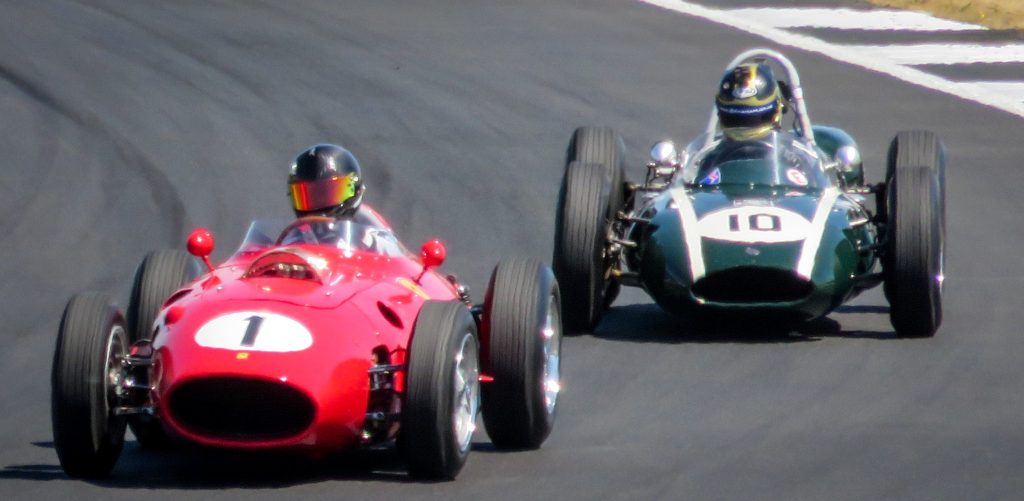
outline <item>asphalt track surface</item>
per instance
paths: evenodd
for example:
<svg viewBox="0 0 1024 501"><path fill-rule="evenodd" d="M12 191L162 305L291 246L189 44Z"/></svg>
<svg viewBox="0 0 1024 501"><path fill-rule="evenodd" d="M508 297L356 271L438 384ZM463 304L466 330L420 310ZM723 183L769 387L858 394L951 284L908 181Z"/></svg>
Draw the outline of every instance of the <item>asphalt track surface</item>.
<svg viewBox="0 0 1024 501"><path fill-rule="evenodd" d="M148 250L179 245L194 225L211 227L218 239L217 259L228 256L252 216L286 216L285 169L295 153L317 141L348 145L361 160L369 186L367 200L387 215L409 246L438 235L449 244L448 271L458 273L480 297L498 255L532 255L550 260L556 194L566 142L577 124L611 124L626 138L635 179L649 145L661 137L687 138L701 131L722 66L740 50L770 42L629 0L523 1L212 2L8 1L0 8L0 297L0 403L0 498L458 498L525 499L836 498L983 499L1018 498L1024 486L1024 350L1021 261L1024 124L1016 117L793 49L784 49L801 70L812 115L818 122L841 125L861 141L870 181L879 179L887 141L900 129L933 128L948 145L948 262L944 325L933 340L895 340L880 292L867 293L850 306L791 335L696 331L658 311L639 291L626 291L594 333L565 340L563 393L556 430L539 452L497 453L482 432L458 481L438 484L408 483L387 455L310 462L292 458L225 455L202 450L142 451L131 441L109 481L84 483L64 477L51 444L48 378L59 315L69 295L87 289L114 293L124 304L133 270Z"/></svg>

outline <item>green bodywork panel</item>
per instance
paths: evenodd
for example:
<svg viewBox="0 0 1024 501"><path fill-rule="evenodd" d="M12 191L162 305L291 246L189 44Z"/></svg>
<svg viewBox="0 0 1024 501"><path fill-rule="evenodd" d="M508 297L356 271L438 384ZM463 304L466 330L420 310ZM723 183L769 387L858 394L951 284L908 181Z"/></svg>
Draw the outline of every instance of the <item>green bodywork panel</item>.
<svg viewBox="0 0 1024 501"><path fill-rule="evenodd" d="M712 284L716 298L703 297L696 292L684 231L702 231L685 225L671 193L665 191L652 200L644 214L652 222L637 227L633 239L641 244L627 256L627 261L639 274L642 285L662 308L683 317L710 310L738 313L780 313L802 320L823 316L860 292L865 278L877 271L877 258L872 248L878 236L862 207L844 195L835 196L822 227L820 240L809 277L801 277L796 270L807 239L779 242L737 242L702 235L699 240L704 272L702 285ZM736 185L692 186L684 188L698 222L717 211L749 213L786 211L789 222L802 217L809 227L826 191L819 189L796 190L790 187L764 187ZM773 297L777 288L781 297Z"/></svg>
<svg viewBox="0 0 1024 501"><path fill-rule="evenodd" d="M838 128L818 125L813 127L813 131L816 145L822 150L831 158L835 158L838 149L843 146L851 146L860 150L854 139L844 131ZM863 162L858 162L850 172L841 172L838 174L843 180L847 186L862 186L864 182Z"/></svg>

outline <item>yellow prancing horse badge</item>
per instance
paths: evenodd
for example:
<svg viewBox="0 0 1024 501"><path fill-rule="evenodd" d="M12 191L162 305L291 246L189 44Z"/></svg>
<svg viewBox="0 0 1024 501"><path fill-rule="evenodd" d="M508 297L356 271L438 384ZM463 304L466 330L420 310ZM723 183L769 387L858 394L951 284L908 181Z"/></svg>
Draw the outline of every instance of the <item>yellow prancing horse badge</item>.
<svg viewBox="0 0 1024 501"><path fill-rule="evenodd" d="M430 296L418 285L410 279L403 277L396 279L399 284L408 289L415 294L425 300L429 300Z"/></svg>

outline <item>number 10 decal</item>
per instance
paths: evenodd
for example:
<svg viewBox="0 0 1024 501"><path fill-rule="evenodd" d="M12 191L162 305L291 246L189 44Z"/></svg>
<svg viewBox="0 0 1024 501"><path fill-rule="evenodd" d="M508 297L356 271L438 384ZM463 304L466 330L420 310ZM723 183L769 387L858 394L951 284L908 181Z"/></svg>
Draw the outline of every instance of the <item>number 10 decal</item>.
<svg viewBox="0 0 1024 501"><path fill-rule="evenodd" d="M756 231L782 231L781 218L773 214L751 214L746 220L747 227L744 229ZM736 214L729 215L729 225L730 231L736 232L741 231L740 224L740 216Z"/></svg>
<svg viewBox="0 0 1024 501"><path fill-rule="evenodd" d="M779 207L767 206L738 206L730 207L709 213L697 221L697 230L702 238L724 241L744 243L769 243L802 241L807 238L811 225L809 221L799 213Z"/></svg>
<svg viewBox="0 0 1024 501"><path fill-rule="evenodd" d="M303 324L291 318L277 314L265 312L243 311L215 317L199 328L195 335L196 344L204 347L236 351L269 352L291 352L305 350L313 344L312 334Z"/></svg>

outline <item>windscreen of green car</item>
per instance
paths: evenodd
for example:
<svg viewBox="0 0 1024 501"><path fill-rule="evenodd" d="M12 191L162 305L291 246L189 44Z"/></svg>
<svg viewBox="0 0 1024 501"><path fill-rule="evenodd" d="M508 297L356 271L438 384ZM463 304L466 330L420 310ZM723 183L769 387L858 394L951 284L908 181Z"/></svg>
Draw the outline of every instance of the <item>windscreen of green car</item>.
<svg viewBox="0 0 1024 501"><path fill-rule="evenodd" d="M772 132L762 138L739 141L722 139L700 159L697 174L694 179L694 184L704 187L731 185L782 187L804 189L821 189L832 185L824 172L820 154L814 146L806 143L802 138L787 132Z"/></svg>

